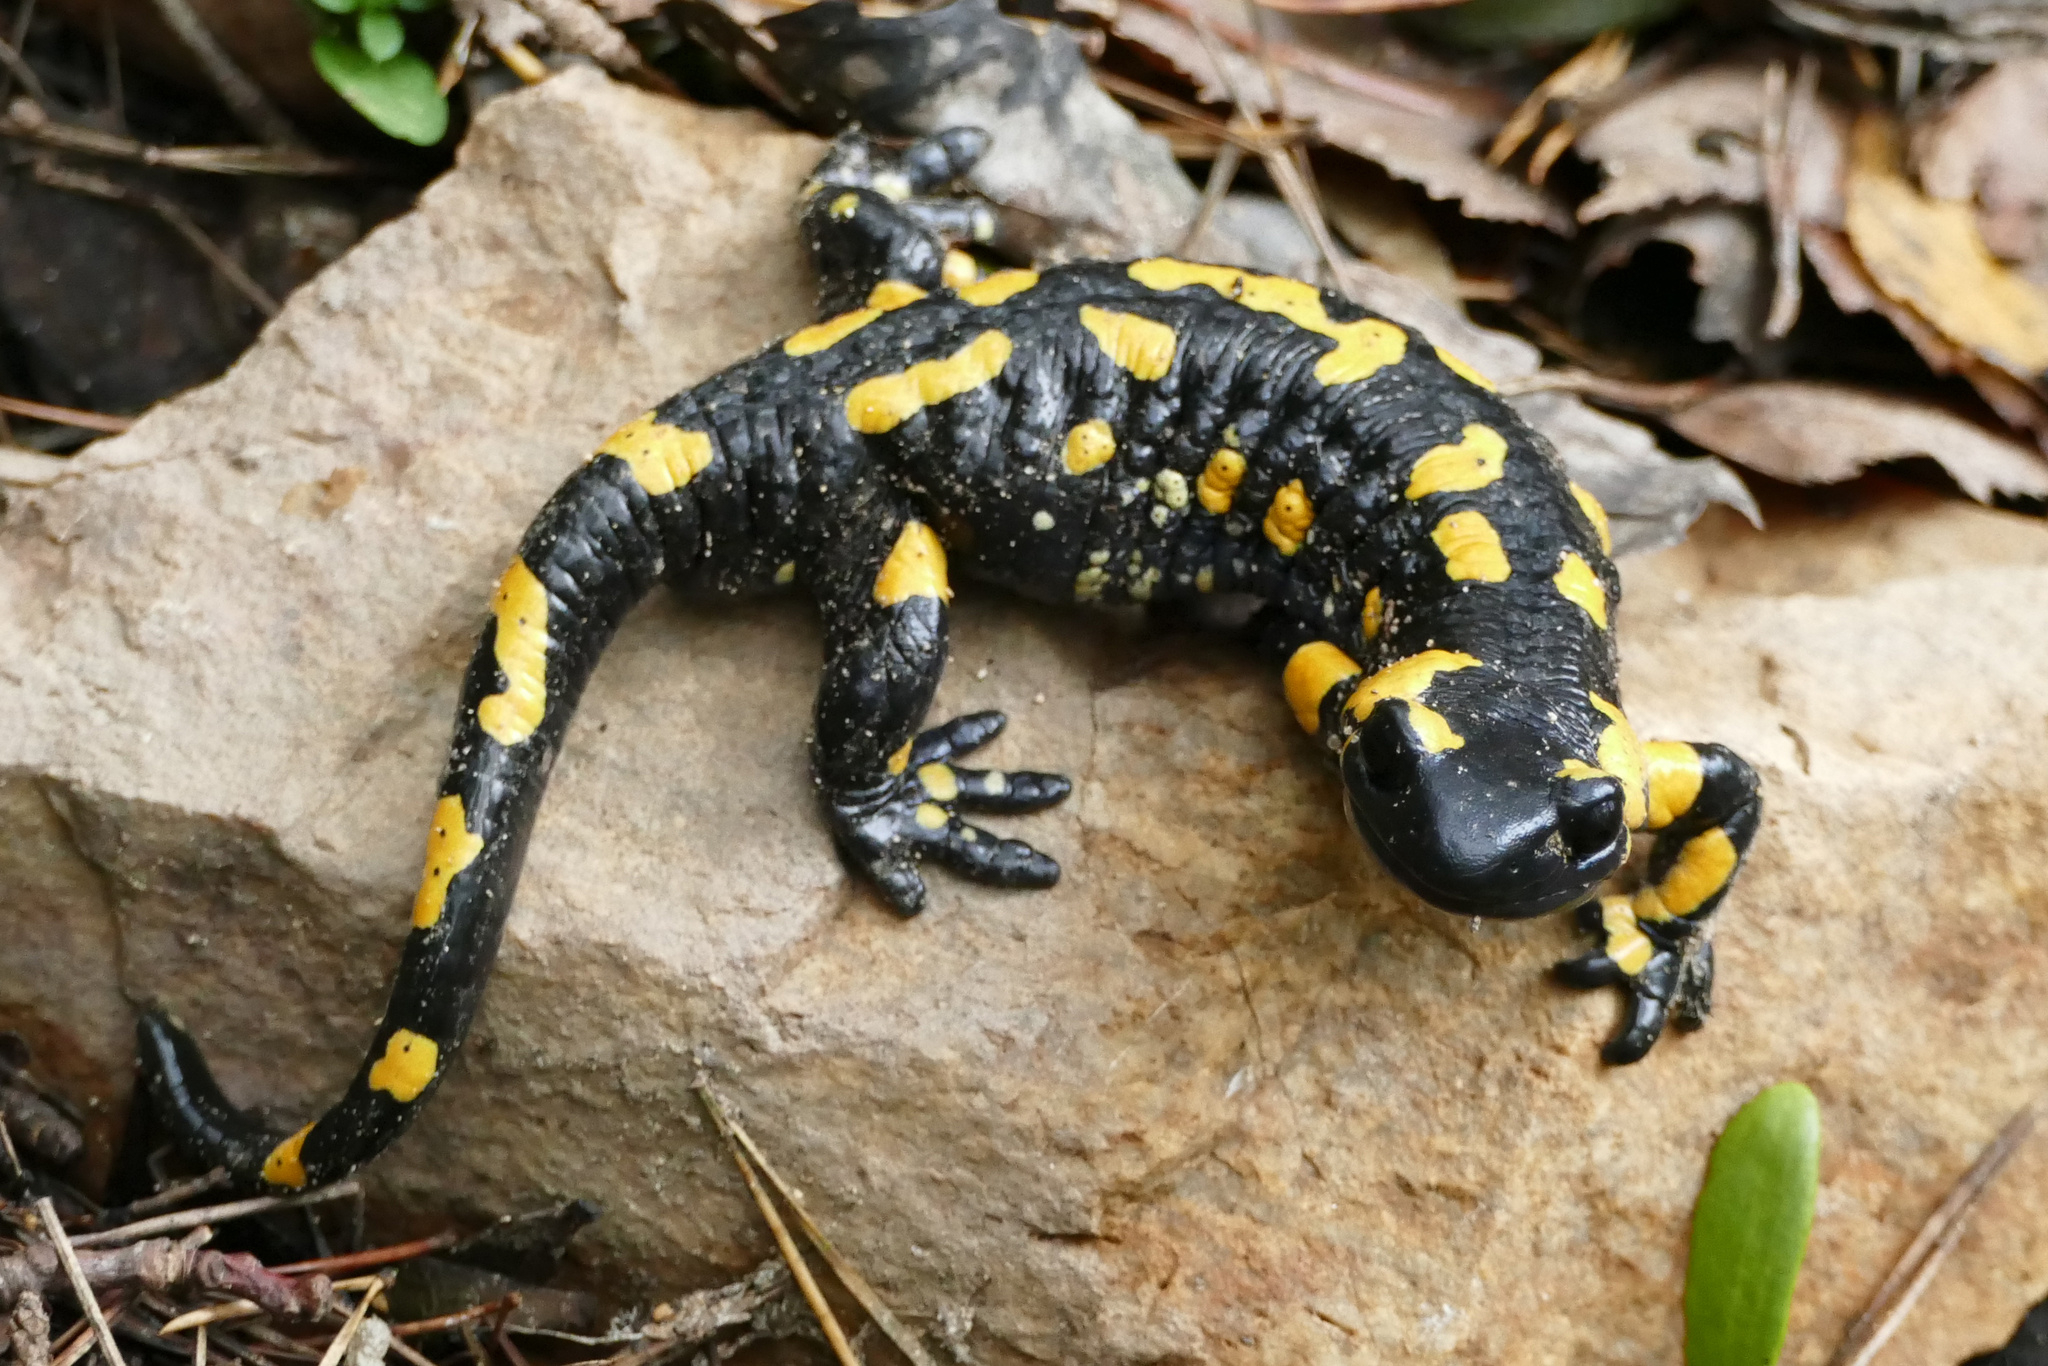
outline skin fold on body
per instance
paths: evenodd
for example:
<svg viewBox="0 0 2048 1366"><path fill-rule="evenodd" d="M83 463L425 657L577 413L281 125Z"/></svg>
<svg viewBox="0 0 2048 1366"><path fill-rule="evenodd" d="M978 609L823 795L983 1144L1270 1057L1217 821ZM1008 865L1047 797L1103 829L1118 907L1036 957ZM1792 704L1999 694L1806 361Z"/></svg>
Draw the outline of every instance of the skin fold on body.
<svg viewBox="0 0 2048 1366"><path fill-rule="evenodd" d="M923 724L943 670L955 574L1059 605L1158 603L1237 593L1263 603L1253 627L1295 716L1338 763L1350 820L1394 875L1429 903L1456 914L1520 919L1574 906L1599 947L1558 967L1567 983L1623 988L1629 1009L1602 1057L1621 1064L1644 1056L1671 1017L1696 1026L1709 1009L1713 963L1708 927L1755 833L1760 810L1755 773L1719 744L1639 741L1621 708L1613 628L1619 593L1603 510L1480 374L1412 331L1302 282L1167 258L985 273L952 243L988 238L986 207L936 196L982 153L985 136L958 128L891 154L857 134L842 138L803 191L801 214L827 317L628 422L564 483L532 523L497 587L461 699L406 944L384 1019L344 1098L312 1124L285 1135L226 1101L190 1037L160 1011L140 1022L144 1082L182 1148L249 1188L294 1189L341 1178L392 1142L428 1098L469 1029L499 943L546 778L585 683L626 611L660 580L692 596L808 591L826 627L811 760L823 819L846 863L906 918L925 906L924 864L1005 888L1048 887L1060 874L1050 857L965 821L963 813L1030 813L1068 795L1062 776L970 768L957 762L1003 728L998 712ZM1630 895L1594 895L1628 857L1634 831L1655 836L1641 886Z"/></svg>

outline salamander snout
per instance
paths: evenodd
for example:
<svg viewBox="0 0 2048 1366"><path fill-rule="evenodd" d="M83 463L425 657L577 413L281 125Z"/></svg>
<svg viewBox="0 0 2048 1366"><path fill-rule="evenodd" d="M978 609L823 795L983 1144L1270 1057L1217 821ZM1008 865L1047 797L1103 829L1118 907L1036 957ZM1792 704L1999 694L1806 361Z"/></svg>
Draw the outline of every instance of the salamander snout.
<svg viewBox="0 0 2048 1366"><path fill-rule="evenodd" d="M1507 719L1453 718L1455 745L1445 743L1441 720L1414 716L1409 703L1391 698L1376 705L1350 738L1340 759L1347 809L1359 834L1401 882L1429 903L1457 914L1511 919L1536 916L1583 901L1626 860L1629 847L1624 786L1609 775L1564 776L1555 744L1542 732Z"/></svg>

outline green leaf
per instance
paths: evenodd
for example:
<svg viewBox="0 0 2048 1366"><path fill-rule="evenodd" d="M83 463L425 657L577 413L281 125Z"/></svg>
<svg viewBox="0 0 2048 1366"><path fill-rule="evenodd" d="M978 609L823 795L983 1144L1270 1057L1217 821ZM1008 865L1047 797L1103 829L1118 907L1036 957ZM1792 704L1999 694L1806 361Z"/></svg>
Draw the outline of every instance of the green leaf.
<svg viewBox="0 0 2048 1366"><path fill-rule="evenodd" d="M1406 16L1410 25L1441 41L1472 48L1511 48L1584 41L1611 27L1636 28L1662 21L1687 6L1692 0L1469 0L1446 8L1415 11Z"/></svg>
<svg viewBox="0 0 2048 1366"><path fill-rule="evenodd" d="M322 9L335 14L346 14L352 12L357 8L358 0L313 0Z"/></svg>
<svg viewBox="0 0 2048 1366"><path fill-rule="evenodd" d="M322 77L359 112L385 133L422 146L435 144L446 134L448 119L447 102L438 88L433 69L415 53L403 51L381 64L354 44L332 35L315 40L311 55Z"/></svg>
<svg viewBox="0 0 2048 1366"><path fill-rule="evenodd" d="M405 35L401 21L387 10L365 10L358 16L357 31L362 51L373 61L380 64L388 62L403 50Z"/></svg>
<svg viewBox="0 0 2048 1366"><path fill-rule="evenodd" d="M1784 1083L1766 1089L1739 1110L1716 1143L1694 1215L1685 1300L1687 1366L1775 1366L1786 1334L1791 1303L1815 1213L1821 1136L1819 1110L1811 1091L1799 1083Z"/></svg>
<svg viewBox="0 0 2048 1366"><path fill-rule="evenodd" d="M428 11L438 7L440 0L391 0L397 9L415 13Z"/></svg>

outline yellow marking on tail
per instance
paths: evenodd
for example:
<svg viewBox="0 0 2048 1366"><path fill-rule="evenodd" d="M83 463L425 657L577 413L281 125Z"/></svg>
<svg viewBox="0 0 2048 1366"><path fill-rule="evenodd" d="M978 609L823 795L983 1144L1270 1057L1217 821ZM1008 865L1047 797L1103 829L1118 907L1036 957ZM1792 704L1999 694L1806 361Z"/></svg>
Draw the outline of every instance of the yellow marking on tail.
<svg viewBox="0 0 2048 1366"><path fill-rule="evenodd" d="M1464 425L1459 442L1440 444L1427 451L1414 466L1404 497L1411 500L1442 492L1467 492L1486 487L1502 477L1507 445L1501 434L1483 424L1473 423Z"/></svg>
<svg viewBox="0 0 2048 1366"><path fill-rule="evenodd" d="M686 430L658 421L652 410L617 430L601 445L595 455L610 455L627 462L636 480L650 496L661 496L687 484L713 460L711 440L706 433Z"/></svg>
<svg viewBox="0 0 2048 1366"><path fill-rule="evenodd" d="M1002 332L989 329L952 355L911 365L905 371L879 376L857 385L846 395L845 410L850 426L864 434L884 434L924 409L985 385L1001 373L1011 354L1012 342Z"/></svg>
<svg viewBox="0 0 2048 1366"><path fill-rule="evenodd" d="M1446 558L1446 574L1452 579L1502 583L1510 577L1511 570L1498 534L1489 521L1478 511L1466 510L1449 514L1439 521L1430 536Z"/></svg>
<svg viewBox="0 0 2048 1366"><path fill-rule="evenodd" d="M914 520L905 522L891 551L877 575L873 588L873 597L879 605L892 606L917 597L932 597L949 602L953 594L948 581L945 550L937 535L929 526Z"/></svg>
<svg viewBox="0 0 2048 1366"><path fill-rule="evenodd" d="M1607 955L1629 976L1638 975L1654 954L1655 946L1637 925L1638 917L1628 897L1614 895L1601 898L1601 913Z"/></svg>
<svg viewBox="0 0 2048 1366"><path fill-rule="evenodd" d="M902 307L926 297L926 291L915 285L902 280L886 279L873 286L866 304L870 308L888 311Z"/></svg>
<svg viewBox="0 0 2048 1366"><path fill-rule="evenodd" d="M1376 586L1368 590L1365 597L1361 614L1361 623L1363 634L1367 640L1375 639L1383 628L1384 622L1384 601L1380 589Z"/></svg>
<svg viewBox="0 0 2048 1366"><path fill-rule="evenodd" d="M1573 481L1569 488L1582 511L1594 527L1604 553L1612 554L1612 537L1608 514L1600 502L1587 490Z"/></svg>
<svg viewBox="0 0 2048 1366"><path fill-rule="evenodd" d="M1176 353L1177 339L1171 326L1135 314L1111 311L1085 304L1080 310L1080 320L1115 364L1140 380L1157 381L1170 371Z"/></svg>
<svg viewBox="0 0 2048 1366"><path fill-rule="evenodd" d="M1641 889L1637 894L1637 911L1642 916L1646 902L1669 917L1682 917L1695 911L1727 884L1739 861L1739 855L1731 838L1723 828L1715 827L1687 841L1672 866L1654 887Z"/></svg>
<svg viewBox="0 0 2048 1366"><path fill-rule="evenodd" d="M1398 363L1406 355L1407 335L1398 325L1376 317L1340 323L1329 317L1318 288L1299 281L1255 274L1231 268L1157 258L1132 262L1127 273L1147 288L1164 292L1192 285L1206 285L1225 298L1250 309L1280 315L1301 328L1334 339L1338 345L1319 359L1313 373L1327 387L1366 379L1386 366Z"/></svg>
<svg viewBox="0 0 2048 1366"><path fill-rule="evenodd" d="M400 1103L410 1103L423 1093L434 1077L439 1057L439 1047L435 1040L402 1028L392 1034L380 1059L370 1069L367 1081L372 1090L384 1092Z"/></svg>
<svg viewBox="0 0 2048 1366"><path fill-rule="evenodd" d="M485 840L467 830L464 803L459 795L447 795L437 802L427 845L425 871L414 903L413 924L416 929L432 928L441 918L449 885L453 877L469 866L483 849Z"/></svg>
<svg viewBox="0 0 2048 1366"><path fill-rule="evenodd" d="M308 1176L301 1159L303 1144L315 1125L309 1123L274 1148L265 1160L261 1171L262 1179L269 1184L290 1189L301 1189L307 1184Z"/></svg>
<svg viewBox="0 0 2048 1366"><path fill-rule="evenodd" d="M1345 680L1363 674L1361 666L1336 646L1327 642L1316 641L1301 646L1291 656L1283 672L1283 692L1298 722L1304 730L1313 735L1319 730L1322 703L1332 688Z"/></svg>
<svg viewBox="0 0 2048 1366"><path fill-rule="evenodd" d="M1478 370L1441 346L1435 346L1435 351L1441 362L1463 379L1489 392L1496 391L1497 386Z"/></svg>
<svg viewBox="0 0 2048 1366"><path fill-rule="evenodd" d="M502 578L491 603L496 620L494 657L506 680L505 691L486 697L476 710L479 724L486 734L507 748L520 744L536 730L546 711L546 659L551 642L547 632L549 604L546 589L521 559L515 559Z"/></svg>

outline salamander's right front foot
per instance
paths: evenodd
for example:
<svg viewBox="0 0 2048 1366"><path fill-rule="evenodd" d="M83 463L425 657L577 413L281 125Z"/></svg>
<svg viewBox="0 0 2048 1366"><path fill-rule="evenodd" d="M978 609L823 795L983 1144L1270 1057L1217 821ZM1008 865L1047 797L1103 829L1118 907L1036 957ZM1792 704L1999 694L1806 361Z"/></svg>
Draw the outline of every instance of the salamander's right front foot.
<svg viewBox="0 0 2048 1366"><path fill-rule="evenodd" d="M917 864L929 858L974 881L1006 888L1044 888L1058 882L1058 862L1020 841L1001 838L961 819L957 812L1028 813L1052 806L1070 794L1071 782L1058 774L959 768L951 761L989 742L1005 727L1005 717L997 711L964 715L922 733L892 756L881 782L858 791L822 791L821 797L836 844L850 865L873 882L896 912L908 918L924 909L926 889Z"/></svg>

